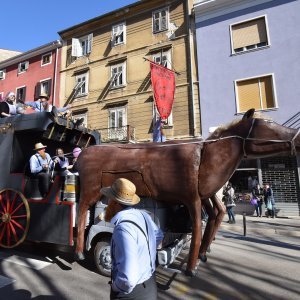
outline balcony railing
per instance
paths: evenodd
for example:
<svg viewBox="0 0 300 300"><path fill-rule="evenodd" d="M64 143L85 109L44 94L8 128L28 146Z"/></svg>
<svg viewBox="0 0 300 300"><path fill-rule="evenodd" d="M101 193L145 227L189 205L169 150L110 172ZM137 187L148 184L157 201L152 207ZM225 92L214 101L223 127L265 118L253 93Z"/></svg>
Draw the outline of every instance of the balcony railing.
<svg viewBox="0 0 300 300"><path fill-rule="evenodd" d="M113 142L125 142L135 141L135 128L129 125L128 125L121 127L107 128L99 129L99 130L101 134L101 141L102 143Z"/></svg>

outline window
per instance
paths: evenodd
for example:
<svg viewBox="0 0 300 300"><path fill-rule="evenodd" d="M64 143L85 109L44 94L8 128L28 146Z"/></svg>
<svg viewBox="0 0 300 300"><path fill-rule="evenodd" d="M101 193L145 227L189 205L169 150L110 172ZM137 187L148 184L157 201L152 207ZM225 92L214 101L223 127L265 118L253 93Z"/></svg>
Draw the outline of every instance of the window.
<svg viewBox="0 0 300 300"><path fill-rule="evenodd" d="M18 73L21 73L26 72L29 66L29 62L27 61L25 62L23 62L19 63L18 68Z"/></svg>
<svg viewBox="0 0 300 300"><path fill-rule="evenodd" d="M251 20L242 23L231 25L232 47L232 53L237 53L259 48L270 45L269 43L266 25L266 17L261 17Z"/></svg>
<svg viewBox="0 0 300 300"><path fill-rule="evenodd" d="M112 27L112 45L115 46L120 44L124 44L126 41L126 27L125 23L121 23L121 24L116 25Z"/></svg>
<svg viewBox="0 0 300 300"><path fill-rule="evenodd" d="M126 67L125 63L120 64L111 66L111 85L110 83L111 88L113 88L125 86L126 82Z"/></svg>
<svg viewBox="0 0 300 300"><path fill-rule="evenodd" d="M80 112L82 113L78 112L73 112L73 119L75 123L78 120L83 119L83 120L81 124L85 127L87 128L87 112L84 113Z"/></svg>
<svg viewBox="0 0 300 300"><path fill-rule="evenodd" d="M153 12L152 16L153 22L153 32L155 33L169 29L168 28L168 8L166 8Z"/></svg>
<svg viewBox="0 0 300 300"><path fill-rule="evenodd" d="M91 52L92 46L93 34L89 34L89 35L79 38L73 38L72 41L72 56L77 57L85 56Z"/></svg>
<svg viewBox="0 0 300 300"><path fill-rule="evenodd" d="M171 56L170 51L166 51L164 52L162 51L158 53L153 55L153 61L158 64L160 64L165 67L171 69Z"/></svg>
<svg viewBox="0 0 300 300"><path fill-rule="evenodd" d="M0 70L0 80L4 80L6 75L6 70Z"/></svg>
<svg viewBox="0 0 300 300"><path fill-rule="evenodd" d="M127 110L125 106L121 106L123 107L116 107L109 109L109 121L108 119L109 127L109 131L108 133L109 139L118 140L122 140L126 138L127 136L127 128L124 127L127 126Z"/></svg>
<svg viewBox="0 0 300 300"><path fill-rule="evenodd" d="M40 83L40 93L44 93L48 95L50 98L51 92L51 86L52 80L50 79L42 81Z"/></svg>
<svg viewBox="0 0 300 300"><path fill-rule="evenodd" d="M274 83L274 79L272 75L265 76L243 80L236 81L236 88L237 108L238 112L244 112L251 108L255 108L257 110L261 110L268 109L276 107Z"/></svg>
<svg viewBox="0 0 300 300"><path fill-rule="evenodd" d="M25 101L26 97L26 87L24 86L22 87L20 87L16 89L16 100L20 100Z"/></svg>
<svg viewBox="0 0 300 300"><path fill-rule="evenodd" d="M166 120L162 120L165 122L165 126L173 126L173 115L172 110L169 116ZM154 101L153 110L153 114L155 122L157 121L160 117L159 113L155 104L155 103Z"/></svg>
<svg viewBox="0 0 300 300"><path fill-rule="evenodd" d="M82 96L87 94L88 92L88 73L83 73L85 74L80 74L76 76L76 84L74 88L75 92L75 97L78 96Z"/></svg>
<svg viewBox="0 0 300 300"><path fill-rule="evenodd" d="M49 54L42 55L41 65L43 66L49 64L51 64L52 60L52 55L51 53L47 53Z"/></svg>

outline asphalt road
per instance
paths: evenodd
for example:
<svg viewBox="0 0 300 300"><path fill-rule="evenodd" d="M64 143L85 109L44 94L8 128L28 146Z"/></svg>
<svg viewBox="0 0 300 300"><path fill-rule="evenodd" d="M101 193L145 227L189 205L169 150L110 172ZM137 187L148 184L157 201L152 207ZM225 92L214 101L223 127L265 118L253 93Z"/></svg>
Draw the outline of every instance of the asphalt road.
<svg viewBox="0 0 300 300"><path fill-rule="evenodd" d="M300 218L286 219L247 218L247 236L243 236L242 218L238 217L237 224L229 225L224 221L221 229L208 255L208 263L199 263L195 277L192 278L160 268L157 269L157 280L159 287L159 299L173 300L178 299L231 299L255 299L260 300L273 299L299 299L300 291ZM27 244L16 250L0 249L0 299L7 300L27 299L72 300L109 299L109 290L108 279L97 274L92 260L79 264L73 260L73 255L71 249L54 247L46 244ZM182 271L185 267L188 250L184 250L172 268Z"/></svg>

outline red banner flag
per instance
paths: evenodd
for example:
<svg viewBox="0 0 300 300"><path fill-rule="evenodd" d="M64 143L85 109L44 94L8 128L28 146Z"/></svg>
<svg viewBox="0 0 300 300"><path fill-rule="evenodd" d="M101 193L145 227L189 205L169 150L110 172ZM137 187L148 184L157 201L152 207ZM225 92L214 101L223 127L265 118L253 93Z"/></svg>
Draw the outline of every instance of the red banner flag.
<svg viewBox="0 0 300 300"><path fill-rule="evenodd" d="M171 113L172 107L174 101L175 85L175 75L173 71L164 67L153 62L150 62L151 74L151 79L154 95L156 105L161 118L162 119L167 119Z"/></svg>

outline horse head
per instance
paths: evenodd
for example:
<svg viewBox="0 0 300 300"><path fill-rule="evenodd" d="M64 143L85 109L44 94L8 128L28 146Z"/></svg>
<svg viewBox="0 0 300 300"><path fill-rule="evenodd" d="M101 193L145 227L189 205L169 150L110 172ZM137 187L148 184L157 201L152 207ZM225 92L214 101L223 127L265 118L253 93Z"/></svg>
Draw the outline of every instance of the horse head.
<svg viewBox="0 0 300 300"><path fill-rule="evenodd" d="M279 124L269 119L259 116L254 116L254 108L246 112L241 122L248 123L249 131L246 137L244 136L245 139L243 147L244 147L244 155L248 158L254 158L271 156L277 154L287 154L296 155L296 151L300 151L300 130L286 127Z"/></svg>

